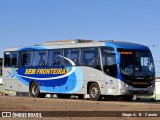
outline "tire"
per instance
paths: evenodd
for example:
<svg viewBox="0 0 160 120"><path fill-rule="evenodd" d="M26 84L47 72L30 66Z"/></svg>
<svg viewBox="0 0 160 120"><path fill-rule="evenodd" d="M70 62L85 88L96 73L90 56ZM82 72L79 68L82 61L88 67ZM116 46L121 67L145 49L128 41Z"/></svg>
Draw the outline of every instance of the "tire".
<svg viewBox="0 0 160 120"><path fill-rule="evenodd" d="M70 98L72 96L69 94L57 94L57 97L60 98Z"/></svg>
<svg viewBox="0 0 160 120"><path fill-rule="evenodd" d="M39 86L37 82L33 82L30 87L30 93L32 97L41 98L43 98L47 95L44 93L40 93L40 91Z"/></svg>
<svg viewBox="0 0 160 120"><path fill-rule="evenodd" d="M101 92L98 84L96 83L92 83L89 88L89 93L90 99L94 101L98 101L101 100Z"/></svg>
<svg viewBox="0 0 160 120"><path fill-rule="evenodd" d="M133 97L133 95L123 95L122 98L123 101L132 101Z"/></svg>

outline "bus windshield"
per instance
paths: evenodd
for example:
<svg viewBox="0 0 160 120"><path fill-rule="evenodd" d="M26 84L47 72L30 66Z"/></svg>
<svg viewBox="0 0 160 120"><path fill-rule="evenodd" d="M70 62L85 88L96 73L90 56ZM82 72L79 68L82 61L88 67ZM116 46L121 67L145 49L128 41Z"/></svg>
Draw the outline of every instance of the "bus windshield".
<svg viewBox="0 0 160 120"><path fill-rule="evenodd" d="M120 53L120 72L123 77L125 77L129 76L142 78L145 77L151 77L155 75L155 71L153 59L150 51L148 50L138 50L122 49L118 49L118 50Z"/></svg>

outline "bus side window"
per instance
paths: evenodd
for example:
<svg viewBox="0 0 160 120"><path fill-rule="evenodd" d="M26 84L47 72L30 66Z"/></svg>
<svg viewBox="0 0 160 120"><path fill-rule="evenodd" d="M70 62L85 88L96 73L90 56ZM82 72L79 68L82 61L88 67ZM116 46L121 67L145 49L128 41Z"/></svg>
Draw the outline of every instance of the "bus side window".
<svg viewBox="0 0 160 120"><path fill-rule="evenodd" d="M11 55L11 66L14 67L18 65L18 52L12 52Z"/></svg>
<svg viewBox="0 0 160 120"><path fill-rule="evenodd" d="M61 59L64 59L60 56L62 56L62 50L49 50L49 57L48 55L49 66L61 66L63 63L62 64L63 60Z"/></svg>
<svg viewBox="0 0 160 120"><path fill-rule="evenodd" d="M39 51L38 58L38 66L46 66L47 64L47 51Z"/></svg>
<svg viewBox="0 0 160 120"><path fill-rule="evenodd" d="M30 52L21 52L20 55L20 66L25 67L31 66L31 61L32 63L31 59L32 61L32 53Z"/></svg>
<svg viewBox="0 0 160 120"><path fill-rule="evenodd" d="M71 59L70 58L70 50L69 49L65 49L64 52L64 57ZM71 66L71 64L68 60L64 59L64 65L67 66Z"/></svg>
<svg viewBox="0 0 160 120"><path fill-rule="evenodd" d="M54 50L55 60L55 61L54 65L57 66L62 66L63 64L63 58L61 57L62 55L62 50Z"/></svg>
<svg viewBox="0 0 160 120"><path fill-rule="evenodd" d="M97 64L98 50L98 48L86 48L82 49L82 65L89 66L96 66Z"/></svg>
<svg viewBox="0 0 160 120"><path fill-rule="evenodd" d="M70 55L70 59L76 64L74 65L78 65L76 66L80 65L80 49L72 49Z"/></svg>
<svg viewBox="0 0 160 120"><path fill-rule="evenodd" d="M101 47L102 59L102 66L105 73L113 77L117 77L117 73L116 58L116 54L112 52L114 52L114 48L110 47Z"/></svg>
<svg viewBox="0 0 160 120"><path fill-rule="evenodd" d="M55 57L54 50L49 50L48 58L48 62L49 64L47 65L51 66L55 65Z"/></svg>
<svg viewBox="0 0 160 120"><path fill-rule="evenodd" d="M10 52L5 52L4 55L4 67L10 67L11 63L11 59Z"/></svg>
<svg viewBox="0 0 160 120"><path fill-rule="evenodd" d="M80 49L68 49L64 50L64 56L68 58L73 61L75 65L79 65L80 63L80 58L79 57L80 53ZM64 65L68 66L72 66L72 65L68 60L64 59Z"/></svg>

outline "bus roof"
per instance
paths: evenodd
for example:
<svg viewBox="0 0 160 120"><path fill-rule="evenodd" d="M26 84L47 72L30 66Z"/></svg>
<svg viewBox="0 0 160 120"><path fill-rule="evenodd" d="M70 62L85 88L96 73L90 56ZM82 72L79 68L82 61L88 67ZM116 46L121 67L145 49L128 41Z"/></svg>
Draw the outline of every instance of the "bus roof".
<svg viewBox="0 0 160 120"><path fill-rule="evenodd" d="M75 39L73 40L65 40L51 41L45 42L45 43L41 45L37 45L22 47L18 47L6 48L5 51L24 51L36 49L38 50L47 49L52 49L69 48L86 47L90 47L103 46L107 46L112 47L116 49L117 48L134 49L150 49L146 46L135 43L125 42L109 40L105 40L101 41L103 40L98 41L90 40L79 39Z"/></svg>
<svg viewBox="0 0 160 120"><path fill-rule="evenodd" d="M118 41L114 41L110 42L106 42L105 45L105 46L109 46L115 48L115 49L119 48L130 49L135 49L148 50L149 48L147 46L135 43L126 42Z"/></svg>

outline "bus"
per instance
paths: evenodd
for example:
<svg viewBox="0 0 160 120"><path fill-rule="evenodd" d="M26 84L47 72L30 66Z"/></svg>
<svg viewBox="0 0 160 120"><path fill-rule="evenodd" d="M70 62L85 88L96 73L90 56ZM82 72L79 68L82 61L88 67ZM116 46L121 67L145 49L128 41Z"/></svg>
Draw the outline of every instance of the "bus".
<svg viewBox="0 0 160 120"><path fill-rule="evenodd" d="M134 43L125 42L109 40L100 41L77 39L73 40L68 40L50 41L46 42L41 45L36 45L25 47L17 47L9 48L5 49L4 53L3 72L3 81L4 89L9 90L20 92L29 92L31 96L35 97L39 97L43 98L47 94L56 94L60 98L68 98L72 95L76 95L80 97L84 95L89 95L90 99L94 101L100 100L104 97L115 96L116 98L120 98L125 101L131 101L134 95L151 95L154 93L155 85L155 69L152 55L150 49L146 46Z"/></svg>

